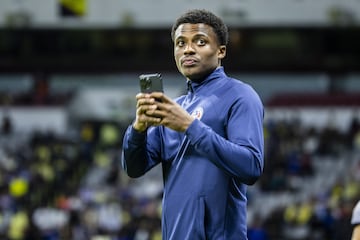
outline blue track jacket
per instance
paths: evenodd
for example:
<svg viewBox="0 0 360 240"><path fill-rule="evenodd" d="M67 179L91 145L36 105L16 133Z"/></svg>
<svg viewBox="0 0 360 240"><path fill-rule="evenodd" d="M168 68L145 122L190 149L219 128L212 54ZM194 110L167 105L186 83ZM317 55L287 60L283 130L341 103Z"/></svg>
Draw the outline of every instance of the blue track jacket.
<svg viewBox="0 0 360 240"><path fill-rule="evenodd" d="M263 155L264 142L263 137L263 124L264 110L260 98L250 86L238 80L228 77L224 72L223 67L219 67L203 81L199 83L192 82L189 93L176 99L179 104L196 118L184 134L162 126L151 127L144 133L137 132L130 125L124 136L122 162L122 167L130 177L140 177L160 162L163 168L164 188L162 216L162 232L164 240L247 240L246 212L247 210L246 185L254 184L262 173L264 164Z"/></svg>

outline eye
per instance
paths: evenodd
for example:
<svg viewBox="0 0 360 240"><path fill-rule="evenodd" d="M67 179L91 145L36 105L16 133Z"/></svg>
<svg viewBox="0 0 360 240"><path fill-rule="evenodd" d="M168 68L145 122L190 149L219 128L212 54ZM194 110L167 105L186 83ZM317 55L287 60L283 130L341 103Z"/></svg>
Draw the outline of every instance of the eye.
<svg viewBox="0 0 360 240"><path fill-rule="evenodd" d="M186 43L182 40L178 40L176 43L177 46L179 47L183 47L185 44Z"/></svg>
<svg viewBox="0 0 360 240"><path fill-rule="evenodd" d="M206 45L206 41L203 39L198 39L197 43L199 46L203 46Z"/></svg>

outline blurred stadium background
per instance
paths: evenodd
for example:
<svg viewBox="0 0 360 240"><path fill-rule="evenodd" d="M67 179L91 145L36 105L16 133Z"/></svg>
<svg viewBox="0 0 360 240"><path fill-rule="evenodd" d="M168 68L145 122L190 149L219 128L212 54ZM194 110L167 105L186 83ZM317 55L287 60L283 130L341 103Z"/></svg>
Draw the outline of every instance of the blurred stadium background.
<svg viewBox="0 0 360 240"><path fill-rule="evenodd" d="M161 170L156 167L145 177L136 180L127 178L119 167L122 136L124 130L134 117L134 96L138 90L138 75L150 72L162 72L166 92L174 97L184 91L184 79L177 71L173 60L170 28L176 17L189 8L206 8L220 15L230 27L230 43L224 65L229 74L251 84L260 95L266 108L265 122L266 160L265 172L259 182L249 188L249 240L350 240L350 213L360 195L360 0L228 0L224 1L208 0L131 0L0 0L0 239L23 240L160 240Z"/></svg>

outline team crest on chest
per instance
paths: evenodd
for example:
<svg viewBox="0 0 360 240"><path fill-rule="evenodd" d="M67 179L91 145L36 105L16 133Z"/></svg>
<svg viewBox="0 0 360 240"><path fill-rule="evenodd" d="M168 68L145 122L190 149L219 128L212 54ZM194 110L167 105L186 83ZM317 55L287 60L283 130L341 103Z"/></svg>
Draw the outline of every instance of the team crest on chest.
<svg viewBox="0 0 360 240"><path fill-rule="evenodd" d="M199 120L202 118L203 114L203 109L202 107L198 107L191 113L191 117L192 116Z"/></svg>

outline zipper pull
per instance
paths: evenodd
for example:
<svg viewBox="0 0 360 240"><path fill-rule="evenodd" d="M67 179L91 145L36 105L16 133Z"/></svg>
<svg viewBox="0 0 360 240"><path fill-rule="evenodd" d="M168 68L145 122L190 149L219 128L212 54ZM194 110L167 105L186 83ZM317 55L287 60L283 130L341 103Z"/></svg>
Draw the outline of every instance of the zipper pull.
<svg viewBox="0 0 360 240"><path fill-rule="evenodd" d="M192 81L188 79L187 82L187 90L189 93L189 90L192 94L194 92L191 82Z"/></svg>

